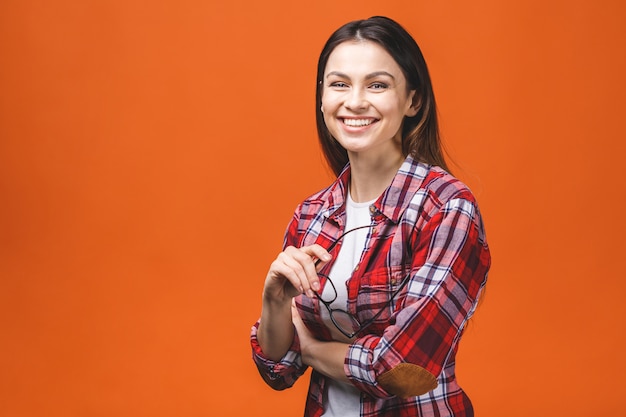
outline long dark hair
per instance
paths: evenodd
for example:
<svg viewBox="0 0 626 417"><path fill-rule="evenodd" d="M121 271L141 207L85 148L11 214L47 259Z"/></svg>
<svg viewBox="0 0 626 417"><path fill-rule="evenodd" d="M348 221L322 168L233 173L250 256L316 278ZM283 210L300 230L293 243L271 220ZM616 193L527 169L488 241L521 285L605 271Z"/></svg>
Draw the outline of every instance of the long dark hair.
<svg viewBox="0 0 626 417"><path fill-rule="evenodd" d="M415 98L420 104L419 110L415 116L404 118L402 137L402 150L405 156L409 154L417 160L442 167L448 170L443 154L437 118L437 110L432 85L427 66L422 53L417 43L401 25L389 18L381 16L375 16L368 19L350 22L337 29L326 42L318 60L316 98L316 117L318 136L327 162L337 176L348 162L347 151L333 138L325 124L321 108L324 73L329 56L338 45L346 41L363 40L375 42L383 47L399 65L407 81L408 91L416 90Z"/></svg>

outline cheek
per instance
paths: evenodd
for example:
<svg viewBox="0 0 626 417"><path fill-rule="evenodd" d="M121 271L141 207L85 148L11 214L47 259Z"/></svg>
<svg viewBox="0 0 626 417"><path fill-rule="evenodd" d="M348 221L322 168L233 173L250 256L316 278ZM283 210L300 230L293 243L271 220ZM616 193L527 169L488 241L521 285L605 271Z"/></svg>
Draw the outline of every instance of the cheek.
<svg viewBox="0 0 626 417"><path fill-rule="evenodd" d="M346 93L330 90L326 91L323 91L321 97L321 105L325 112L332 112L338 110L342 106L346 99Z"/></svg>
<svg viewBox="0 0 626 417"><path fill-rule="evenodd" d="M402 120L404 118L405 108L399 103L390 103L381 103L376 107L379 112L386 118L390 120L394 120L398 119Z"/></svg>
<svg viewBox="0 0 626 417"><path fill-rule="evenodd" d="M330 129L332 126L330 124L329 117L326 111L323 110L323 119L326 126Z"/></svg>
<svg viewBox="0 0 626 417"><path fill-rule="evenodd" d="M335 106L334 101L332 95L329 96L328 94L323 94L321 98L321 105L322 111L326 112L330 112Z"/></svg>
<svg viewBox="0 0 626 417"><path fill-rule="evenodd" d="M399 100L393 103L388 103L385 107L385 112L391 117L403 120L410 108L410 103L407 101Z"/></svg>
<svg viewBox="0 0 626 417"><path fill-rule="evenodd" d="M338 129L338 127L336 123L336 119L332 117L332 113L324 111L323 116L324 123L326 127L332 136L332 137L337 138L339 134Z"/></svg>

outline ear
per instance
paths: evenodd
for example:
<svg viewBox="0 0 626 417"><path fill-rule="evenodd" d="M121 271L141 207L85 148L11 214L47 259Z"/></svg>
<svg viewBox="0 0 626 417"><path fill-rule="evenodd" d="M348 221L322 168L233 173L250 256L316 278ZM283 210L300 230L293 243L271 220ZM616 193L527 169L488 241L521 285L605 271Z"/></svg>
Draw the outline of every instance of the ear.
<svg viewBox="0 0 626 417"><path fill-rule="evenodd" d="M411 101L411 105L408 108L405 113L405 116L412 117L416 115L420 109L421 107L421 97L417 96L416 91L417 90L411 90L409 93L409 100Z"/></svg>

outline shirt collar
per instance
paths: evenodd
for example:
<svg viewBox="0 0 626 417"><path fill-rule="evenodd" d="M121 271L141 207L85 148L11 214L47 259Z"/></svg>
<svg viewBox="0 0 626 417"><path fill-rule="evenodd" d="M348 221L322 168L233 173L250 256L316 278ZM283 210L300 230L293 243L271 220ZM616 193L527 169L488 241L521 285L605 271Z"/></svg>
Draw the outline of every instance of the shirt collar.
<svg viewBox="0 0 626 417"><path fill-rule="evenodd" d="M407 156L405 160L394 177L391 184L381 195L373 205L376 211L381 213L393 222L398 223L413 197L422 185L424 179L430 170L431 165L416 161L411 156ZM328 189L328 193L327 205L323 212L324 217L334 219L339 225L343 225L345 221L345 203L347 190L350 177L350 166L348 163L336 180Z"/></svg>

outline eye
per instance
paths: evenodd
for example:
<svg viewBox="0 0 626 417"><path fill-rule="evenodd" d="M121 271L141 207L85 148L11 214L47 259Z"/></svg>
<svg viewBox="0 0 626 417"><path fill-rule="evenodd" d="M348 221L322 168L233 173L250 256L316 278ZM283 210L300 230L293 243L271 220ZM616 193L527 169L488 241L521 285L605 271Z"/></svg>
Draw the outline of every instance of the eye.
<svg viewBox="0 0 626 417"><path fill-rule="evenodd" d="M348 86L345 82L339 81L334 81L336 82L332 82L328 85L331 87L338 88L347 88Z"/></svg>
<svg viewBox="0 0 626 417"><path fill-rule="evenodd" d="M370 88L376 90L383 90L388 88L389 87L388 84L381 82L375 82L371 84L370 83Z"/></svg>

